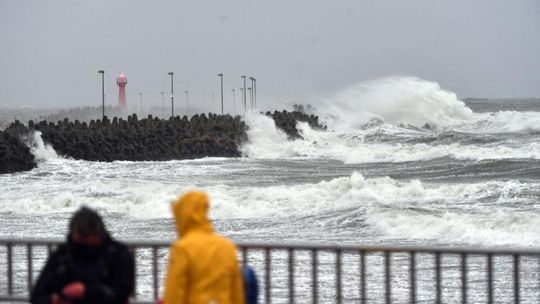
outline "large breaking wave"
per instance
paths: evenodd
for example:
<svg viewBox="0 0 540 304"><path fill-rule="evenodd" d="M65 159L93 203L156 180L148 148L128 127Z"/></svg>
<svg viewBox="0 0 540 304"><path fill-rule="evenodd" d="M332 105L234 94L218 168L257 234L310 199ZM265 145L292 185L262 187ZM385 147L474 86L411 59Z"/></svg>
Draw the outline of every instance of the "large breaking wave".
<svg viewBox="0 0 540 304"><path fill-rule="evenodd" d="M336 159L348 163L419 161L448 157L460 160L513 159L540 159L540 144L533 140L521 141L511 134L535 134L540 132L540 112L522 112L506 111L486 113L475 113L470 109L451 92L441 89L437 83L425 81L414 77L395 77L364 83L346 89L321 106L319 114L329 126L329 132L314 130L300 121L297 126L304 139L303 141L289 141L285 135L275 128L272 120L261 115L253 114L247 116L249 142L242 147L242 151L247 157L275 159L301 157Z"/></svg>
<svg viewBox="0 0 540 304"><path fill-rule="evenodd" d="M320 113L336 131L353 131L363 128L372 121L380 121L390 125L408 126L419 128L427 127L448 130L448 129L474 133L479 132L497 133L501 132L540 131L540 112L530 112L505 111L486 113L475 113L462 101L458 99L455 93L442 89L438 83L424 80L416 77L388 77L382 79L361 83L343 90L324 102L320 108Z"/></svg>
<svg viewBox="0 0 540 304"><path fill-rule="evenodd" d="M289 141L285 134L274 128L272 119L261 116L253 116L247 120L251 128L248 132L249 142L241 148L243 152L247 157L267 159L279 159L300 157L337 159L346 163L399 162L429 160L447 157L461 160L516 159L540 159L540 143L534 142L522 143L509 140L505 142L495 141L491 143L468 144L458 143L415 143L403 142L404 138L416 138L427 135L423 132L403 129L398 131L392 128L378 128L374 130L360 130L355 133L324 132L311 129L306 123L299 123L298 128L305 140ZM389 134L395 137L394 141L386 142L366 141L366 137L375 134Z"/></svg>
<svg viewBox="0 0 540 304"><path fill-rule="evenodd" d="M389 77L378 80L357 84L338 93L321 106L321 113L330 116L335 117L334 128L342 129L346 127L357 129L373 118L380 119L390 124L401 124L421 127L426 124L443 125L452 125L459 124L470 119L474 116L473 111L466 106L464 102L460 101L454 93L442 89L437 83L427 81L414 77Z"/></svg>

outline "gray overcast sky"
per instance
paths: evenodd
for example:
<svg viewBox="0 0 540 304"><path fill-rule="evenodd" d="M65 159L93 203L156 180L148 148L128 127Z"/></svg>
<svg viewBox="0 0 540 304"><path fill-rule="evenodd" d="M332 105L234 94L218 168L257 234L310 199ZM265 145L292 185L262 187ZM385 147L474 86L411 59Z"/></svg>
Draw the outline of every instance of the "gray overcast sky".
<svg viewBox="0 0 540 304"><path fill-rule="evenodd" d="M90 1L0 0L0 106L62 106L100 104L100 81L96 70L105 68L107 103L116 105L117 89L114 81L119 71L124 71L128 78L128 102L138 101L138 92L143 92L145 101L160 103L159 91L169 91L167 71L174 71L176 96L183 99L179 92L190 89L193 103L209 101L204 95L213 89L218 99L219 81L216 74L223 71L227 99L231 96L230 89L241 87L240 75L244 73L258 78L259 99L269 104L289 100L308 103L311 96L325 96L358 82L391 75L412 75L437 82L461 96L511 97L540 96L540 0L457 0L449 1L427 0L388 1L332 0L255 1L251 0L179 1L94 0Z"/></svg>

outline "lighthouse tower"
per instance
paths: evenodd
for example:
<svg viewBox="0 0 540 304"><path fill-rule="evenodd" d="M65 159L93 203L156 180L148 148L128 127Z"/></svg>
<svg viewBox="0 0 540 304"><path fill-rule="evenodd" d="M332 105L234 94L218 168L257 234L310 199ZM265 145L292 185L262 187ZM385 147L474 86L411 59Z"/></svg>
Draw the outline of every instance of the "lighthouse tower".
<svg viewBox="0 0 540 304"><path fill-rule="evenodd" d="M118 106L121 107L125 107L126 105L126 99L125 88L127 83L127 79L125 75L121 72L118 76L116 82L119 87L119 91Z"/></svg>

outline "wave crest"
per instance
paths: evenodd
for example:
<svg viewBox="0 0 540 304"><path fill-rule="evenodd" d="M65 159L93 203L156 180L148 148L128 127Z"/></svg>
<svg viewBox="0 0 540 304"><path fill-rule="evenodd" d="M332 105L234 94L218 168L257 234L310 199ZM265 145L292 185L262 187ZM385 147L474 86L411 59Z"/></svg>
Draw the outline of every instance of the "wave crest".
<svg viewBox="0 0 540 304"><path fill-rule="evenodd" d="M448 126L462 123L473 117L473 111L457 98L455 93L442 89L438 83L423 80L416 77L388 77L381 79L357 84L342 91L333 98L329 100L327 104L322 107L322 112L330 114L338 119L334 123L334 127L338 129L348 128L357 129L373 118L383 119L386 123L409 125L421 127L427 124Z"/></svg>

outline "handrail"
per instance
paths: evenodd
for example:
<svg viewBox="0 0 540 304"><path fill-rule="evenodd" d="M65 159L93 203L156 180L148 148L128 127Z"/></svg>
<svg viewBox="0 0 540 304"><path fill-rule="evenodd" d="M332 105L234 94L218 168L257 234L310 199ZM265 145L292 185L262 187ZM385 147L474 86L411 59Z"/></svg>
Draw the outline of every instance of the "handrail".
<svg viewBox="0 0 540 304"><path fill-rule="evenodd" d="M445 247L439 246L415 246L393 245L374 245L370 244L364 245L317 244L303 243L261 243L237 242L236 246L240 248L259 249L266 249L287 250L291 249L298 250L322 250L335 251L333 250L348 251L381 252L403 252L432 253L443 252L449 254L496 254L511 255L515 254L524 255L536 255L540 254L540 248L530 247L519 248L493 247L469 248L470 247L452 246ZM43 246L53 244L60 244L66 241L62 239L9 239L0 237L0 244L27 245L34 245ZM132 240L117 240L129 247L135 245L149 247L170 247L173 242L163 241Z"/></svg>
<svg viewBox="0 0 540 304"><path fill-rule="evenodd" d="M540 248L523 248L485 247L479 248L427 246L396 246L376 244L356 245L294 243L264 243L238 242L239 259L244 266L247 262L257 267L264 303L272 303L274 297L281 301L287 298L289 303L295 303L299 297L312 303L324 303L332 299L338 304L350 298L351 290L356 290L355 299L368 304L373 298L388 304L393 303L393 298L410 299L411 303L424 302L426 293L432 295L434 303L442 303L449 289L459 293L462 303L467 303L471 299L477 304L479 295L485 298L487 303L493 303L494 299L500 296L501 280L494 277L500 274L509 275L505 284L507 301L511 295L514 303L527 302L540 303L540 296L534 288L540 289L540 282L535 278L540 276ZM4 259L0 258L0 272L6 272L7 294L0 286L0 301L25 302L34 280L33 248L45 247L49 255L53 247L63 243L66 239L29 239L0 237L0 248L5 248ZM160 267L162 276L167 256L163 253L171 246L171 241L119 240L131 249L146 270L138 273L136 284L141 283L147 287L146 292L139 294L136 286L133 303L142 304L155 303L160 291ZM20 246L26 250L26 254L15 254ZM449 286L447 272L453 272L452 281ZM408 284L395 281L399 278L408 278ZM303 284L298 284L298 280L308 280L311 286ZM297 273L300 268L308 271L298 277ZM478 281L485 281L485 287L478 288ZM323 283L333 276L333 284ZM273 273L280 278L277 282L272 279ZM26 272L16 273L22 267L26 267ZM431 287L425 285L426 281L435 283ZM14 284L18 275L18 285ZM276 285L285 284L285 288ZM281 267L281 271L273 271ZM322 296L325 301L319 301Z"/></svg>

